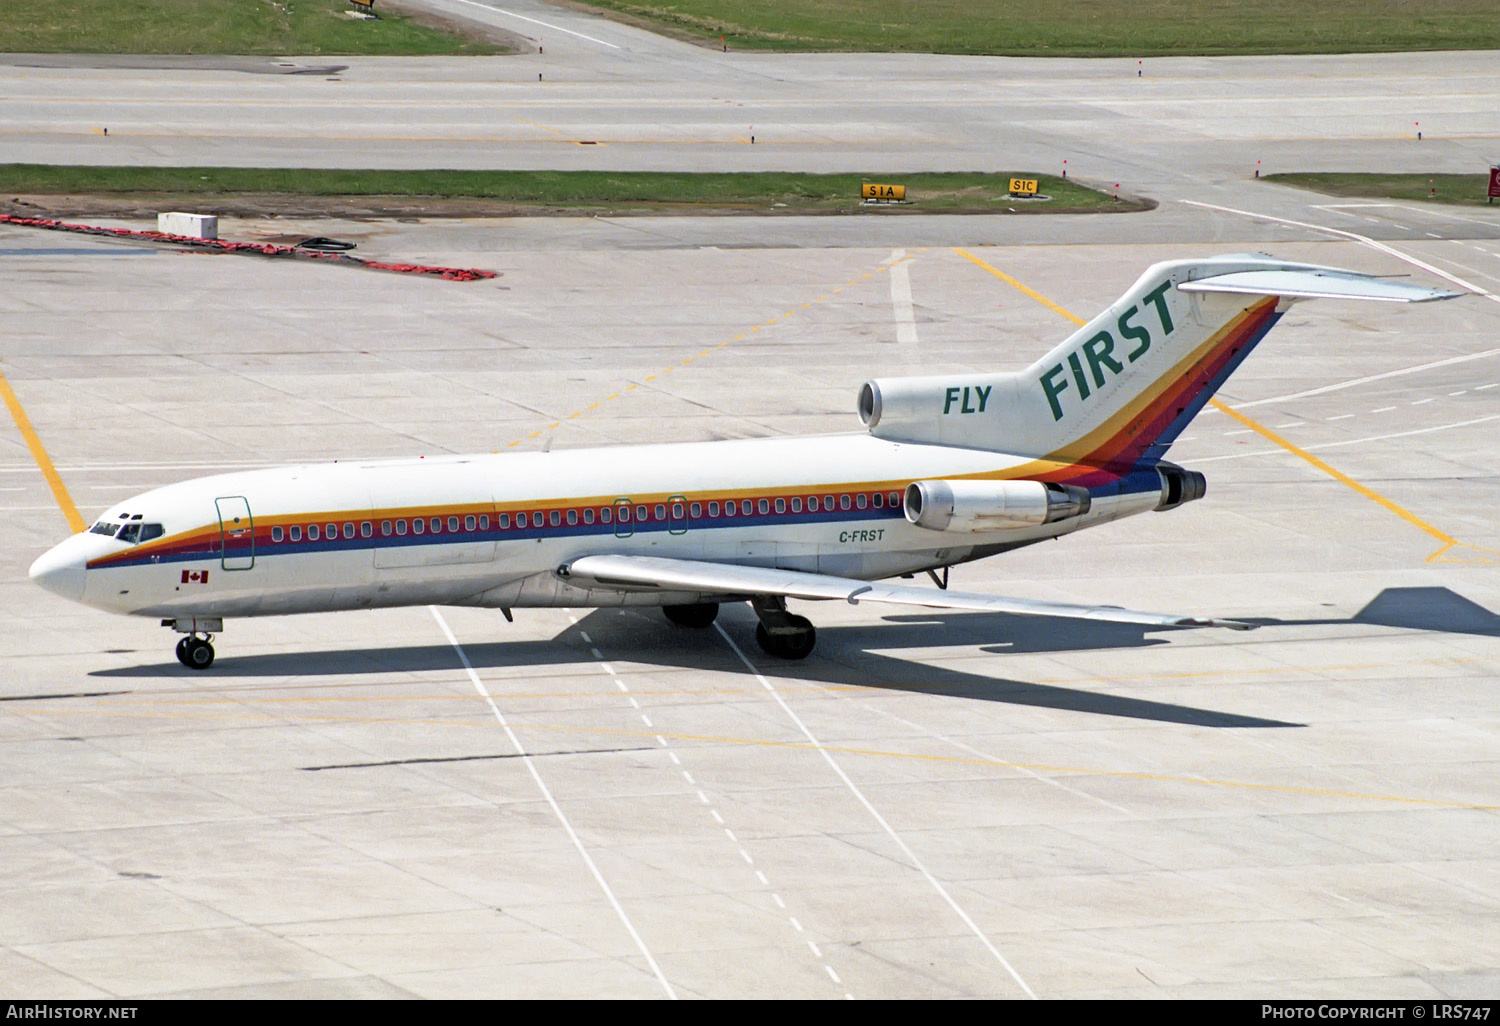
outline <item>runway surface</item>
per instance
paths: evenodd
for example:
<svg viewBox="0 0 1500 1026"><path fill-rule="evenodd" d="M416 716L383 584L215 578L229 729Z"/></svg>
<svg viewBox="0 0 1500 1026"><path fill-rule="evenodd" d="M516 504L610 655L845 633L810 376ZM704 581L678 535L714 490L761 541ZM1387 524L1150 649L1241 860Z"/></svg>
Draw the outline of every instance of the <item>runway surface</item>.
<svg viewBox="0 0 1500 1026"><path fill-rule="evenodd" d="M462 284L0 228L0 366L26 422L0 432L0 991L24 996L1225 997L1484 997L1500 987L1500 734L1496 426L1500 421L1500 213L1341 202L1246 180L1251 142L1305 165L1400 167L1416 140L1336 112L1344 137L1241 106L1244 95L1341 94L1350 109L1382 107L1364 88L1395 67L1431 110L1453 110L1453 139L1421 153L1463 169L1499 135L1490 110L1464 115L1453 96L1490 85L1480 54L1412 57L1150 62L1148 81L1107 81L1125 63L1040 62L1021 91L1054 74L1078 94L1237 79L1223 100L1237 124L1145 119L1189 144L1135 185L1164 203L1152 214L1066 218L744 218L224 224L226 238L315 233L357 240L364 256L498 269L494 281ZM1288 314L1170 454L1210 478L1207 499L953 571L963 590L1255 619L1249 634L806 603L820 646L806 663L772 662L754 646L749 608L725 608L717 631L682 632L654 612L409 610L230 622L206 675L178 666L167 630L67 604L26 581L28 563L69 529L33 451L42 448L84 519L138 490L223 469L288 461L857 430L855 392L870 375L1023 366L1116 296L1153 260L1248 249L1479 290L1463 300L1403 308L1308 303ZM103 162L66 90L81 82L126 109L182 117L150 140L111 130L115 159L231 163L564 161L584 151L632 166L739 166L750 145L493 146L426 139L463 69L509 66L496 62L352 61L343 82L213 71L0 69L0 130L19 158ZM953 117L909 149L892 116L884 155L966 167L1016 111L985 99L1019 61L728 56L738 80L802 96L807 123L849 127L844 100L805 88L809 75L853 95L861 83L891 97L939 78ZM634 61L547 37L543 56L575 69L578 129L603 133L672 74L689 81L713 55L602 22L558 21L637 53ZM259 89L350 87L367 68L370 105L335 128L312 103L275 125ZM1060 95L1048 120L1092 140L1106 178L1126 170L1127 138L1090 104ZM765 147L753 159L811 167L863 166L848 146ZM452 113L515 123L519 81ZM420 145L373 137L404 94ZM1063 150L1018 120L1011 136L1053 158ZM221 130L235 88L253 114Z"/></svg>

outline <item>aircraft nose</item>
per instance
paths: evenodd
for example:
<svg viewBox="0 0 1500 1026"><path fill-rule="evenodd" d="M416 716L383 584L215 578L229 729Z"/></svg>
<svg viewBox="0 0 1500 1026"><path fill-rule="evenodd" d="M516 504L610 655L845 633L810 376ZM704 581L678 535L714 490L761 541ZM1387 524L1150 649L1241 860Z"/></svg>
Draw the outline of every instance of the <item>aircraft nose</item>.
<svg viewBox="0 0 1500 1026"><path fill-rule="evenodd" d="M59 544L38 558L32 565L29 572L30 579L57 595L73 601L81 601L85 590L86 566L86 546L79 545L75 537Z"/></svg>

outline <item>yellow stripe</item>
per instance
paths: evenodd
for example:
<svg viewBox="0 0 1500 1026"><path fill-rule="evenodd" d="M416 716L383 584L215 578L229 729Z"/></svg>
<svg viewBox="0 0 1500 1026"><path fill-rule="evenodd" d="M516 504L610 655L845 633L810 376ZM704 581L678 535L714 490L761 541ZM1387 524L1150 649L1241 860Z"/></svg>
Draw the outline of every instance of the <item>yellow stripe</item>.
<svg viewBox="0 0 1500 1026"><path fill-rule="evenodd" d="M71 498L67 489L39 439L18 399L4 375L0 371L0 393L33 457L50 488L56 501L74 533L83 532L87 527Z"/></svg>
<svg viewBox="0 0 1500 1026"><path fill-rule="evenodd" d="M1450 547L1462 543L1393 502L1370 489L1306 451L1296 446L1259 423L1215 399L1210 399L1211 405L1265 438L1304 460L1328 475Z"/></svg>
<svg viewBox="0 0 1500 1026"><path fill-rule="evenodd" d="M1456 545L1488 552L1494 551L1461 542L1388 499L1278 435L1258 422L1215 399L1209 399L1210 404L1268 440L1306 461L1314 467L1391 512L1420 530L1444 543L1444 548L1427 558L1432 562ZM979 266L1060 315L1081 326L1086 323L1083 319L962 249L954 248L954 252Z"/></svg>
<svg viewBox="0 0 1500 1026"><path fill-rule="evenodd" d="M1045 306L1079 326L1083 326L1086 322L1081 318L970 253L960 248L954 248L954 252Z"/></svg>

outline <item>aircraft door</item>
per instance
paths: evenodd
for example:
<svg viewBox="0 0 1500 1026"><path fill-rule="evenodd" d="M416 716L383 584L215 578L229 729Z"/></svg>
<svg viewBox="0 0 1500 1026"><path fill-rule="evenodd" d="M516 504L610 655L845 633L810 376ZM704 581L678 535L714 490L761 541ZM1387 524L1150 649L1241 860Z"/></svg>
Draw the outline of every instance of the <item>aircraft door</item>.
<svg viewBox="0 0 1500 1026"><path fill-rule="evenodd" d="M221 567L227 571L247 570L253 568L255 556L253 520L247 499L243 496L217 497L215 501L221 527Z"/></svg>

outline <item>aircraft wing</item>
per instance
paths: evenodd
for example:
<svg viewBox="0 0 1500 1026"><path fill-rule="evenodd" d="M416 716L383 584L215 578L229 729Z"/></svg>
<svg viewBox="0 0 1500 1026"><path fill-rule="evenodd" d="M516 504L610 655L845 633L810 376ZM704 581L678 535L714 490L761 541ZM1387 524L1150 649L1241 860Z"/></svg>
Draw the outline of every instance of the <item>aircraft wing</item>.
<svg viewBox="0 0 1500 1026"><path fill-rule="evenodd" d="M1232 620L1199 618L1129 610L1112 606L1090 606L994 596L875 582L805 572L704 561L632 555L598 555L575 558L559 567L556 574L574 585L742 596L771 595L814 600L842 600L854 604L867 601L921 606L1112 621L1159 626L1214 626L1248 630L1257 625Z"/></svg>

